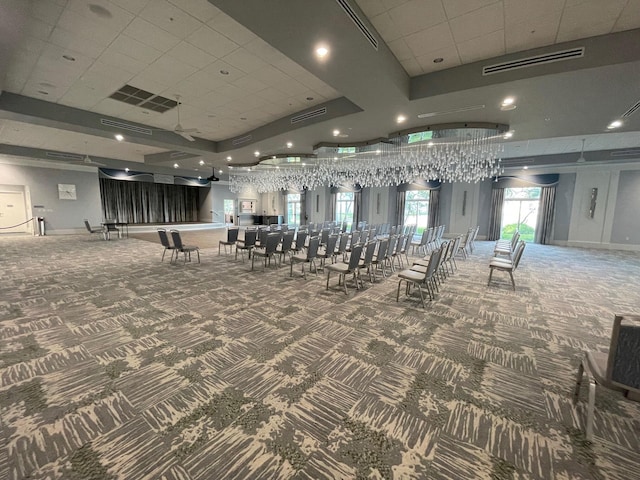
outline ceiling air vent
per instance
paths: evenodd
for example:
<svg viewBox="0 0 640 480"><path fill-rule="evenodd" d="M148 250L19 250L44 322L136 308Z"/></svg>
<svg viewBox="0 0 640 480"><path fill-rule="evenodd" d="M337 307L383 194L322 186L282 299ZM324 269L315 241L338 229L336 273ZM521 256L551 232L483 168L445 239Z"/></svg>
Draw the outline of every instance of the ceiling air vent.
<svg viewBox="0 0 640 480"><path fill-rule="evenodd" d="M640 148L635 148L631 149L619 150L609 153L611 157L634 157L632 156L640 157Z"/></svg>
<svg viewBox="0 0 640 480"><path fill-rule="evenodd" d="M242 137L238 137L238 138L232 140L232 145L236 146L247 142L251 140L252 139L252 135L250 134Z"/></svg>
<svg viewBox="0 0 640 480"><path fill-rule="evenodd" d="M525 158L512 158L502 159L502 162L503 166L507 167L514 166L520 166L533 164L535 161L535 157L527 157Z"/></svg>
<svg viewBox="0 0 640 480"><path fill-rule="evenodd" d="M621 117L624 118L628 117L640 110L640 100L633 105L624 113L623 113Z"/></svg>
<svg viewBox="0 0 640 480"><path fill-rule="evenodd" d="M102 118L100 121L102 125L116 128L118 129L127 130L147 135L152 135L152 131L151 129L125 123L111 120Z"/></svg>
<svg viewBox="0 0 640 480"><path fill-rule="evenodd" d="M376 50L378 50L378 42L376 38L346 0L337 0L337 2L343 9L348 16L349 16L356 26L374 48Z"/></svg>
<svg viewBox="0 0 640 480"><path fill-rule="evenodd" d="M519 59L483 67L483 76L506 72L509 71L541 65L579 58L584 56L584 47L570 49Z"/></svg>
<svg viewBox="0 0 640 480"><path fill-rule="evenodd" d="M326 106L321 108L291 117L291 124L294 124L306 121L310 119L324 115L328 112Z"/></svg>
<svg viewBox="0 0 640 480"><path fill-rule="evenodd" d="M469 111L484 109L486 105L475 105L471 106L463 107L444 111L424 113L417 115L419 119L420 118L428 118L443 115L455 113L459 113Z"/></svg>
<svg viewBox="0 0 640 480"><path fill-rule="evenodd" d="M75 154L68 153L52 152L47 151L45 154L48 157L56 159L69 160L78 160L82 161L84 158L84 156Z"/></svg>
<svg viewBox="0 0 640 480"><path fill-rule="evenodd" d="M111 95L110 94L109 98L156 112L163 113L177 106L177 101L140 89L131 85L126 84Z"/></svg>

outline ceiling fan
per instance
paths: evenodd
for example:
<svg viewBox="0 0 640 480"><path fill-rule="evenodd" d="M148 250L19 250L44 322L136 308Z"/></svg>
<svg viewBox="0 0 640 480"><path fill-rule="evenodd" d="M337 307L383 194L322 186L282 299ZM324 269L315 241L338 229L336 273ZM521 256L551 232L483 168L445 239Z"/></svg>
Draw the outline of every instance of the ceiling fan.
<svg viewBox="0 0 640 480"><path fill-rule="evenodd" d="M577 160L577 163L582 163L586 162L586 160L584 156L584 149L585 139L582 139L582 146L580 156Z"/></svg>
<svg viewBox="0 0 640 480"><path fill-rule="evenodd" d="M90 166L102 167L106 166L106 165L102 163L96 162L87 155L85 154L84 158L80 161L77 162L78 164Z"/></svg>
<svg viewBox="0 0 640 480"><path fill-rule="evenodd" d="M172 131L177 134L189 141L193 142L195 139L189 134L198 132L198 129L192 128L186 129L182 127L180 117L180 95L176 95L177 107L176 105L178 121Z"/></svg>

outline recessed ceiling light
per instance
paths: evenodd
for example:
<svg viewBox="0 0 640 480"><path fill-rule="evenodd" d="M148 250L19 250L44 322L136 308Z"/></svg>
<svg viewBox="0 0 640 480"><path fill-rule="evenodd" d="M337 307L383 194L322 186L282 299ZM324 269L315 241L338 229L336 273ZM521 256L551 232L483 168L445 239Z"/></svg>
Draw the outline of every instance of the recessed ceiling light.
<svg viewBox="0 0 640 480"><path fill-rule="evenodd" d="M232 157L231 156L227 156L226 159L227 161L231 161L232 159Z"/></svg>
<svg viewBox="0 0 640 480"><path fill-rule="evenodd" d="M314 100L314 97L308 96L310 97L306 97L307 102L308 101L310 101Z"/></svg>
<svg viewBox="0 0 640 480"><path fill-rule="evenodd" d="M276 169L280 169L280 167L278 166L276 166Z"/></svg>
<svg viewBox="0 0 640 480"><path fill-rule="evenodd" d="M504 106L511 105L515 102L515 99L512 97L507 97L502 101L502 105Z"/></svg>
<svg viewBox="0 0 640 480"><path fill-rule="evenodd" d="M513 97L506 97L502 102L499 108L503 111L508 111L516 109L517 107L515 104L515 98Z"/></svg>
<svg viewBox="0 0 640 480"><path fill-rule="evenodd" d="M433 144L435 143L431 141L426 145L431 146L435 145Z"/></svg>
<svg viewBox="0 0 640 480"><path fill-rule="evenodd" d="M397 123L402 123L406 121L406 117L403 115L398 115L397 120L396 118Z"/></svg>
<svg viewBox="0 0 640 480"><path fill-rule="evenodd" d="M174 163L173 167L176 168L180 167L179 166L179 164L175 163Z"/></svg>
<svg viewBox="0 0 640 480"><path fill-rule="evenodd" d="M247 117L240 117L240 120L246 121L247 119Z"/></svg>
<svg viewBox="0 0 640 480"><path fill-rule="evenodd" d="M306 163L302 163L302 166L306 166Z"/></svg>
<svg viewBox="0 0 640 480"><path fill-rule="evenodd" d="M327 47L325 46L318 46L315 51L317 57L320 58L324 58L328 55L329 51Z"/></svg>
<svg viewBox="0 0 640 480"><path fill-rule="evenodd" d="M223 171L222 168L221 170L220 168L219 173L221 173L222 175Z"/></svg>
<svg viewBox="0 0 640 480"><path fill-rule="evenodd" d="M75 57L68 55L63 55L62 58L68 61L74 62L75 61L76 61Z"/></svg>
<svg viewBox="0 0 640 480"><path fill-rule="evenodd" d="M506 131L503 137L503 138L508 139L512 137L513 135L513 131L508 131L507 133Z"/></svg>
<svg viewBox="0 0 640 480"><path fill-rule="evenodd" d="M292 142L287 142L286 144L287 148L292 148L293 144Z"/></svg>
<svg viewBox="0 0 640 480"><path fill-rule="evenodd" d="M336 129L334 129L333 132L333 136L337 136L340 135L340 130Z"/></svg>
<svg viewBox="0 0 640 480"><path fill-rule="evenodd" d="M257 157L261 154L260 153L259 151L255 151L254 154L255 157Z"/></svg>
<svg viewBox="0 0 640 480"><path fill-rule="evenodd" d="M381 152L380 148L379 150L378 148L375 153L378 154L382 153Z"/></svg>
<svg viewBox="0 0 640 480"><path fill-rule="evenodd" d="M129 172L130 169L128 167L124 169L126 170L124 171Z"/></svg>
<svg viewBox="0 0 640 480"><path fill-rule="evenodd" d="M523 168L524 170L528 170L528 166L525 165Z"/></svg>
<svg viewBox="0 0 640 480"><path fill-rule="evenodd" d="M200 165L204 165L205 161L204 163L204 160L201 159L199 162Z"/></svg>
<svg viewBox="0 0 640 480"><path fill-rule="evenodd" d="M225 75L229 75L229 71L225 70L220 70L220 74Z"/></svg>
<svg viewBox="0 0 640 480"><path fill-rule="evenodd" d="M124 140L124 136L121 134L116 134L115 137L116 140L120 142Z"/></svg>
<svg viewBox="0 0 640 480"><path fill-rule="evenodd" d="M251 168L247 168L248 171L251 171Z"/></svg>
<svg viewBox="0 0 640 480"><path fill-rule="evenodd" d="M200 176L198 176L198 180L201 180L203 178Z"/></svg>
<svg viewBox="0 0 640 480"><path fill-rule="evenodd" d="M441 57L438 57L433 60L433 63L441 63L445 60Z"/></svg>
<svg viewBox="0 0 640 480"><path fill-rule="evenodd" d="M112 18L112 14L109 10L104 7L100 5L94 4L89 4L89 10L93 13L100 17L105 18Z"/></svg>
<svg viewBox="0 0 640 480"><path fill-rule="evenodd" d="M624 123L620 120L616 120L612 122L607 126L607 129L612 129L619 128Z"/></svg>
<svg viewBox="0 0 640 480"><path fill-rule="evenodd" d="M235 167L232 166L227 167L230 169L228 170L231 170Z"/></svg>
<svg viewBox="0 0 640 480"><path fill-rule="evenodd" d="M276 155L274 155L273 154L272 159L276 159Z"/></svg>

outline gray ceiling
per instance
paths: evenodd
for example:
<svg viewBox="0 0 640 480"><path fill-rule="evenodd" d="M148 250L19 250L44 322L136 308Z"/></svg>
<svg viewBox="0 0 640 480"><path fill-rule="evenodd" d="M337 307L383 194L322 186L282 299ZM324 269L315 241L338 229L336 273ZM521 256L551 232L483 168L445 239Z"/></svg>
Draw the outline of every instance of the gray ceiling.
<svg viewBox="0 0 640 480"><path fill-rule="evenodd" d="M514 136L505 143L505 155L529 164L571 163L584 142L587 161L640 160L640 154L616 152L640 147L640 110L626 117L622 127L610 133L606 127L640 100L640 0L357 0L298 0L271 2L257 0L4 0L0 5L0 72L5 72L0 81L0 153L47 159L47 150L94 156L109 166L163 172L178 161L180 174L198 174L200 159L227 172L227 166L256 163L255 150L262 156L286 153L312 153L314 145L324 142L352 143L387 137L398 130L455 122L484 122L509 124ZM194 143L173 132L178 121L176 108L162 114L108 98L125 84L172 99L181 95L180 123L184 129L196 129ZM482 67L543 54L584 47L581 57L483 76ZM349 6L379 46L376 50L339 3ZM292 116L325 108L319 117L292 123ZM516 99L517 109L502 112L500 102L509 95ZM320 61L313 53L319 43L330 48L327 57ZM105 125L104 120L132 125L137 131ZM126 141L119 143L112 136L120 130ZM398 114L406 117L404 124L395 123Z"/></svg>

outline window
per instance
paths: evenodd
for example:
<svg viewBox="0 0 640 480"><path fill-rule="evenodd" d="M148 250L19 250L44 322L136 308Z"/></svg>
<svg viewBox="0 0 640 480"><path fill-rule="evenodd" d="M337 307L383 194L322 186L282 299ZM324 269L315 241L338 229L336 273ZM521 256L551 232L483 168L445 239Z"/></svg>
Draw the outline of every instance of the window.
<svg viewBox="0 0 640 480"><path fill-rule="evenodd" d="M533 242L535 237L535 229L537 221L541 191L541 187L532 187L528 188L506 188L504 194L504 199L501 223L501 239L511 239L517 229L520 233L521 239L529 242Z"/></svg>
<svg viewBox="0 0 640 480"><path fill-rule="evenodd" d="M335 221L337 223L346 222L348 230L350 228L354 220L354 209L355 197L353 192L337 192L336 202Z"/></svg>
<svg viewBox="0 0 640 480"><path fill-rule="evenodd" d="M287 223L290 225L300 225L301 215L301 194L287 194Z"/></svg>
<svg viewBox="0 0 640 480"><path fill-rule="evenodd" d="M428 224L429 200L430 194L430 190L415 190L406 192L404 214L404 224L412 224L417 226L416 234L422 235L422 233Z"/></svg>
<svg viewBox="0 0 640 480"><path fill-rule="evenodd" d="M233 223L234 213L234 203L235 203L233 199L224 199L223 203L224 215L224 219L225 223Z"/></svg>

